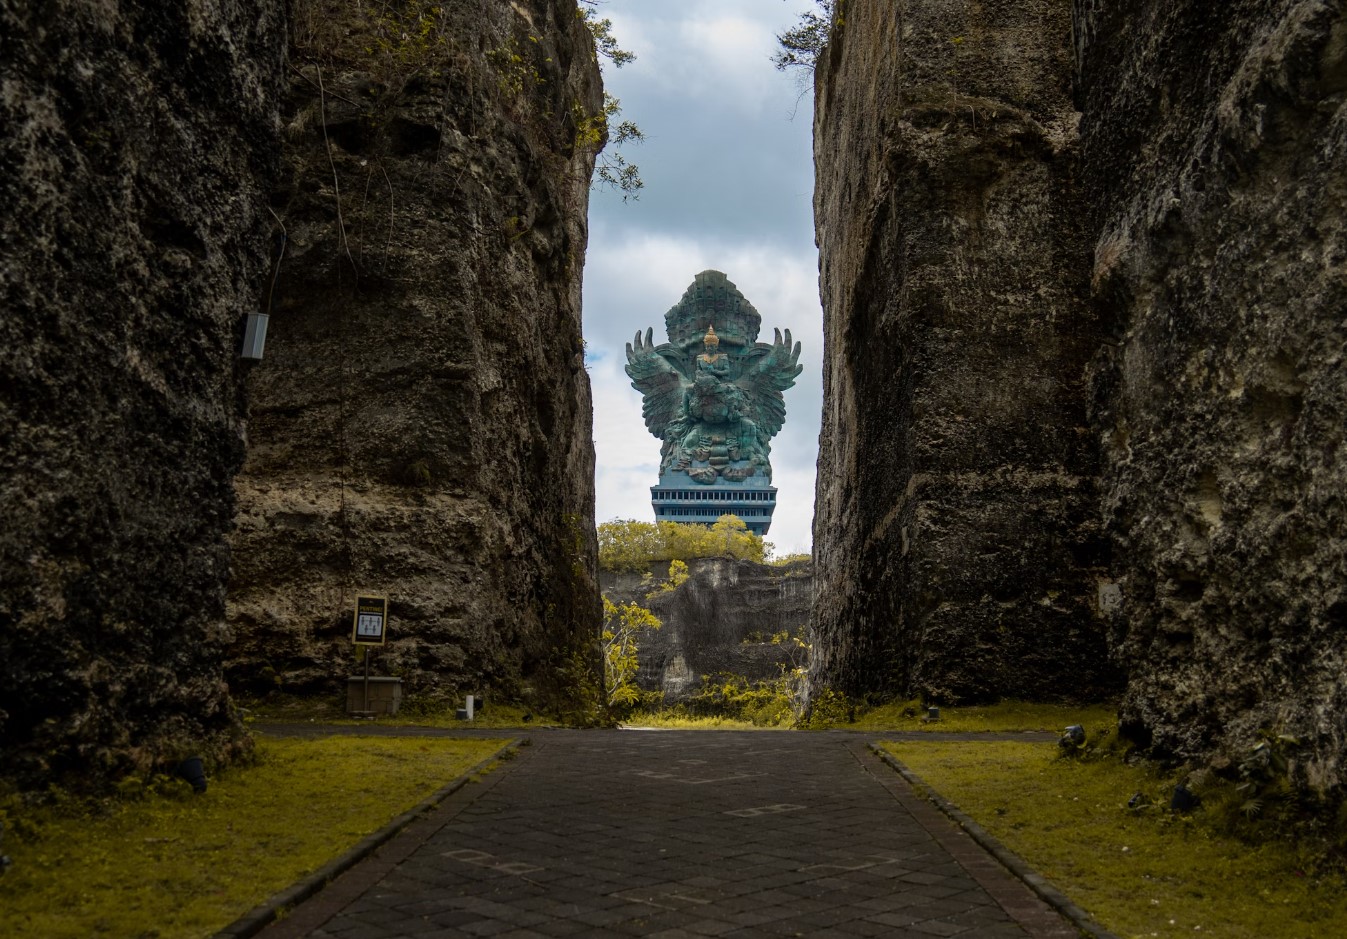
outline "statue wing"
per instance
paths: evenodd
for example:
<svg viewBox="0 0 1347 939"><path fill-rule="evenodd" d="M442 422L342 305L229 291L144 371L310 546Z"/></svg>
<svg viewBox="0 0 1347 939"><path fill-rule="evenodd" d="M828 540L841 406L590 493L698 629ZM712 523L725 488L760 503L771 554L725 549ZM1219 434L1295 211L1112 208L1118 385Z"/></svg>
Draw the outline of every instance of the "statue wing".
<svg viewBox="0 0 1347 939"><path fill-rule="evenodd" d="M785 419L785 404L782 392L795 384L795 379L804 369L797 363L801 348L798 342L793 345L790 331L786 330L783 338L780 330L775 330L775 339L772 345L758 344L736 383L744 392L753 407L752 417L766 440L772 438L780 431Z"/></svg>
<svg viewBox="0 0 1347 939"><path fill-rule="evenodd" d="M653 341L653 329L648 329L643 341L639 330L635 335L634 341L626 345L627 364L626 369L632 385L643 394L643 416L647 427L654 436L664 440L667 425L676 418L681 407L687 382L678 369L655 348Z"/></svg>

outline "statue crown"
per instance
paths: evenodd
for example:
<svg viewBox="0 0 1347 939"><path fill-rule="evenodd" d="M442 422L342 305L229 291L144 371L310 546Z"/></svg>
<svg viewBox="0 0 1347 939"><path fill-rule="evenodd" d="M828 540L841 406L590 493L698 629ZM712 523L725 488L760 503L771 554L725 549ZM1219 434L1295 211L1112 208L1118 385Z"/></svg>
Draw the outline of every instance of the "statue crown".
<svg viewBox="0 0 1347 939"><path fill-rule="evenodd" d="M709 325L708 330L703 340L706 345L718 347L720 341L715 332L713 325Z"/></svg>
<svg viewBox="0 0 1347 939"><path fill-rule="evenodd" d="M759 333L761 317L739 290L721 271L708 270L697 274L679 302L665 314L665 323L671 344L686 353L694 352L707 338L700 330L700 323L721 324L716 336L719 345L728 345L730 354L753 347Z"/></svg>

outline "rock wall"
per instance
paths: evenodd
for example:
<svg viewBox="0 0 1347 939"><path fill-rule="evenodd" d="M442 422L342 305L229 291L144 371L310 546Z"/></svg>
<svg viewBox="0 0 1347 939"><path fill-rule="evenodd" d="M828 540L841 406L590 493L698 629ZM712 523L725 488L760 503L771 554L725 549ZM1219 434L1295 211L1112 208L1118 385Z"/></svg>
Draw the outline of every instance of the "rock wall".
<svg viewBox="0 0 1347 939"><path fill-rule="evenodd" d="M254 309L266 272L267 193L277 172L277 110L285 37L282 3L73 1L56 5L1 0L0 22L0 282L4 311L0 318L0 553L0 772L27 786L78 779L87 784L197 752L223 759L245 744L221 675L232 477L243 458L240 346L246 313Z"/></svg>
<svg viewBox="0 0 1347 939"><path fill-rule="evenodd" d="M1347 385L1344 375L1347 236L1347 19L1342 4L1320 0L1247 0L1225 4L1149 1L1123 8L1117 3L1079 3L1077 25L1084 185L1094 216L1093 288L1110 337L1095 362L1093 423L1103 453L1103 504L1121 599L1113 637L1131 675L1122 713L1125 728L1159 751L1188 758L1247 749L1261 730L1301 737L1296 772L1311 788L1324 789L1347 778L1347 488Z"/></svg>
<svg viewBox="0 0 1347 939"><path fill-rule="evenodd" d="M639 672L636 681L643 690L664 692L664 704L678 703L702 687L702 677L726 673L756 681L777 679L783 666L791 667L792 647L771 643L772 636L782 633L802 637L807 629L813 597L812 561L805 560L779 566L726 558L705 558L689 562L689 578L672 590L657 589L667 578L667 564L647 578L637 574L603 572L601 579L604 594L615 603L636 602L652 611L663 623L660 629L646 635L638 645Z"/></svg>
<svg viewBox="0 0 1347 939"><path fill-rule="evenodd" d="M817 212L828 347L816 541L820 654L814 679L853 691L887 689L979 695L1039 689L1055 670L1062 692L1107 688L1103 667L1082 682L1081 667L1101 662L1100 632L1127 678L1122 727L1155 754L1221 763L1238 758L1263 734L1292 736L1292 775L1306 791L1331 792L1347 781L1347 520L1344 516L1344 230L1347 208L1347 12L1333 0L1078 2L910 5L856 0L817 68Z"/></svg>
<svg viewBox="0 0 1347 939"><path fill-rule="evenodd" d="M1103 560L1095 519L1094 453L1085 418L1084 368L1097 346L1098 323L1087 301L1088 246L1073 189L1077 136L1071 93L1070 10L1059 0L970 4L946 0L909 4L856 0L815 70L816 219L825 325L824 411L820 447L814 539L817 574L813 684L842 691L917 694L939 703L999 697L1093 696L1116 687L1094 606Z"/></svg>
<svg viewBox="0 0 1347 939"><path fill-rule="evenodd" d="M288 244L276 282L267 355L250 378L249 459L238 481L239 506L230 601L231 681L252 690L328 691L352 671L351 606L357 590L391 597L390 644L375 661L374 672L402 675L422 698L470 692L546 697L590 663L600 610L594 564L592 405L581 353L580 300L588 192L603 96L593 43L572 1L354 4L334 0L303 0L295 5L294 60L284 114L288 178L272 197Z"/></svg>

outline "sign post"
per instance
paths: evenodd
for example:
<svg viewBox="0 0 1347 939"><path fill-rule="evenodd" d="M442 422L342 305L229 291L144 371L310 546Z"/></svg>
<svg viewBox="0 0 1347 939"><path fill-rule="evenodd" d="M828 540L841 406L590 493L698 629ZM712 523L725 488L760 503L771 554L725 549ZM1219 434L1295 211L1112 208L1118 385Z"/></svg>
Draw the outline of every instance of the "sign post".
<svg viewBox="0 0 1347 939"><path fill-rule="evenodd" d="M353 643L362 650L365 662L364 679L364 711L367 716L369 712L369 676L372 647L385 644L388 615L388 600L387 596L371 595L361 595L356 598L352 639Z"/></svg>

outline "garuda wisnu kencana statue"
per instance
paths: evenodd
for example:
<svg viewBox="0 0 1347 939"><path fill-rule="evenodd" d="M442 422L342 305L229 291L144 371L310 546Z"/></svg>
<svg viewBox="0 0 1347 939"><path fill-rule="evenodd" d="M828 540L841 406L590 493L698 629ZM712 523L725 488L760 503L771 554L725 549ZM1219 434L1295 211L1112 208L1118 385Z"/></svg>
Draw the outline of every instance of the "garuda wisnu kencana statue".
<svg viewBox="0 0 1347 939"><path fill-rule="evenodd" d="M719 478L737 482L759 474L770 480L770 441L782 428L786 414L782 391L793 386L803 367L797 364L801 345L791 343L791 332L776 330L773 344L756 342L762 317L722 272L706 271L698 274L680 301L664 315L669 342L655 346L651 328L626 346L627 372L634 387L644 395L643 414L647 429L662 441L660 474L684 470L696 482L711 485Z"/></svg>

